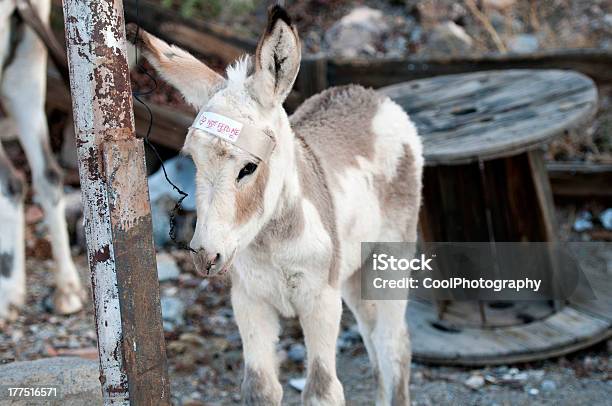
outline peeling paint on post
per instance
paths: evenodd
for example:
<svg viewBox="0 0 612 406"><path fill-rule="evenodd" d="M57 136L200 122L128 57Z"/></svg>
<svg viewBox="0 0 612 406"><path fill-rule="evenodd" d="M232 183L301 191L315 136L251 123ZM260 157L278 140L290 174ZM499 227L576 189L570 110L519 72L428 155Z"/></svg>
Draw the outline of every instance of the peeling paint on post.
<svg viewBox="0 0 612 406"><path fill-rule="evenodd" d="M64 13L72 98L90 270L92 281L100 362L100 378L105 404L170 405L170 398L167 365L161 315L150 209L142 140L135 137L129 69L127 63L122 0L64 0Z"/></svg>

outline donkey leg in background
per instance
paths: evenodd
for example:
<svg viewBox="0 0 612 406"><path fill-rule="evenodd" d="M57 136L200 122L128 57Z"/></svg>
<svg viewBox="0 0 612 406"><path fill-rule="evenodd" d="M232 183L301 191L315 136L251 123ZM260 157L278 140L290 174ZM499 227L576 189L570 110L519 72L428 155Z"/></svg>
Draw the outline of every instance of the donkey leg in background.
<svg viewBox="0 0 612 406"><path fill-rule="evenodd" d="M376 302L376 324L372 333L372 340L375 348L378 364L378 388L377 405L384 405L401 406L410 404L409 387L411 360L411 350L406 318L407 300L381 300Z"/></svg>
<svg viewBox="0 0 612 406"><path fill-rule="evenodd" d="M340 292L336 289L328 286L322 290L319 297L313 301L311 308L304 313L299 315L304 334L307 353L307 382L302 396L304 405L344 405L344 395L342 386L336 375L336 345L342 311L342 304Z"/></svg>
<svg viewBox="0 0 612 406"><path fill-rule="evenodd" d="M8 321L12 321L17 315L17 308L23 305L25 296L25 282L24 205L25 183L12 166L0 143L0 223L2 230L0 234L0 326Z"/></svg>
<svg viewBox="0 0 612 406"><path fill-rule="evenodd" d="M22 146L26 154L31 168L33 185L37 202L42 206L50 233L53 255L56 262L55 281L56 288L54 300L55 311L62 314L68 314L80 310L85 297L77 271L71 257L67 228L64 211L63 189L60 169L50 151L47 123L44 111L44 104L46 88L46 51L33 32L26 27L23 39L17 48L14 61L5 69L1 90L3 105L16 122Z"/></svg>

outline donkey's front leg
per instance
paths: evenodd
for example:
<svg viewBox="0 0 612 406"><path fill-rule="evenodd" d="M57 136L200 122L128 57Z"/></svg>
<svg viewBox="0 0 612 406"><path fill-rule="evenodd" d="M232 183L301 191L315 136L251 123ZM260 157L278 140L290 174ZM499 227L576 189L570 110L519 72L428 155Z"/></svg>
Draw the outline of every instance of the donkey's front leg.
<svg viewBox="0 0 612 406"><path fill-rule="evenodd" d="M304 334L308 357L307 374L307 382L302 397L304 405L344 405L344 399L343 388L336 375L336 346L342 310L341 296L339 290L328 286L316 297L311 305L304 313L299 315Z"/></svg>
<svg viewBox="0 0 612 406"><path fill-rule="evenodd" d="M276 345L278 341L279 325L278 313L272 306L262 300L257 300L251 297L247 293L235 280L232 289L232 304L236 321L238 325L243 345L245 364L244 378L242 386L242 398L245 405L269 406L280 405L282 400L283 390L278 378L278 367L276 357Z"/></svg>

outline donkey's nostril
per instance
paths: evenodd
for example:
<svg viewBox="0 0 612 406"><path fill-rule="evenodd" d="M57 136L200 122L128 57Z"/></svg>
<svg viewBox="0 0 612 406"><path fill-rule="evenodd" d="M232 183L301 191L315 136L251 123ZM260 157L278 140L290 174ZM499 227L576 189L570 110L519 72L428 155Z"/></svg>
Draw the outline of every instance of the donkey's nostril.
<svg viewBox="0 0 612 406"><path fill-rule="evenodd" d="M212 256L211 257L211 265L214 265L220 261L221 256L218 252L216 255Z"/></svg>

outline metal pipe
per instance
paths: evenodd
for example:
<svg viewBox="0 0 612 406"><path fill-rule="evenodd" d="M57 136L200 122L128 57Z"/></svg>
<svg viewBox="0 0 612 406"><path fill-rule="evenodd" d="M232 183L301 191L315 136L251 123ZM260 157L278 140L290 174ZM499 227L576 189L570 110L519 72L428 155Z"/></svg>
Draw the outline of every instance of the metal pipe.
<svg viewBox="0 0 612 406"><path fill-rule="evenodd" d="M72 99L84 212L89 265L91 273L100 364L100 380L105 404L170 405L170 397L166 355L161 317L155 255L152 236L152 224L142 140L135 137L130 78L126 54L126 44L122 0L64 0L63 4Z"/></svg>

